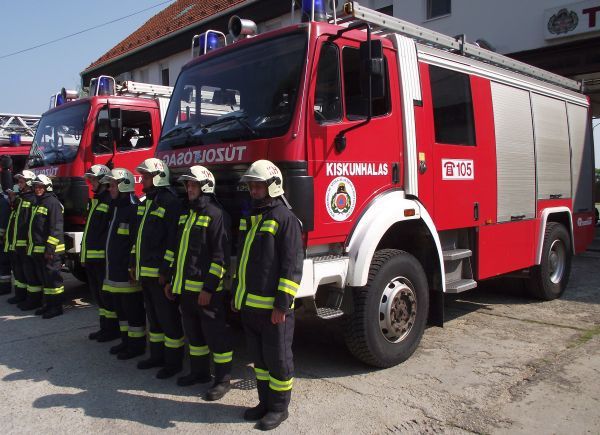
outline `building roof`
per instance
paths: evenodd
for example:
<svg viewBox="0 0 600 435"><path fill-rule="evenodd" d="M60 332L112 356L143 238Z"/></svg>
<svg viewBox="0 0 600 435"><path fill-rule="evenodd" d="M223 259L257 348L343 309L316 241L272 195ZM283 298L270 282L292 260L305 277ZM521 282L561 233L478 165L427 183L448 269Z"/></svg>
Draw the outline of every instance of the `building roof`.
<svg viewBox="0 0 600 435"><path fill-rule="evenodd" d="M115 58L126 54L131 51L144 46L163 37L193 24L199 21L243 3L246 0L178 0L155 15L139 28L87 67L86 71L108 62Z"/></svg>

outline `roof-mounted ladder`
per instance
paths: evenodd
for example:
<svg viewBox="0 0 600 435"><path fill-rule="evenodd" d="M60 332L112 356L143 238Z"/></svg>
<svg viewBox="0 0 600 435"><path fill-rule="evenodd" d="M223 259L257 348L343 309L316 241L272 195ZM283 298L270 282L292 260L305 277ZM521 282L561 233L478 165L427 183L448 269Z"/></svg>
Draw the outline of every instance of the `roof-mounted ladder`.
<svg viewBox="0 0 600 435"><path fill-rule="evenodd" d="M153 98L158 97L170 98L173 91L173 87L132 81L125 81L122 83L117 85L117 95L127 95L139 97Z"/></svg>
<svg viewBox="0 0 600 435"><path fill-rule="evenodd" d="M496 66L524 74L528 76L572 90L581 91L581 83L510 58L467 42L462 38L457 39L443 34L388 15L362 6L357 1L347 1L344 6L345 17L337 20L338 24L349 24L357 20L361 20L370 24L374 33L382 35L396 33L415 39L419 43L454 52Z"/></svg>

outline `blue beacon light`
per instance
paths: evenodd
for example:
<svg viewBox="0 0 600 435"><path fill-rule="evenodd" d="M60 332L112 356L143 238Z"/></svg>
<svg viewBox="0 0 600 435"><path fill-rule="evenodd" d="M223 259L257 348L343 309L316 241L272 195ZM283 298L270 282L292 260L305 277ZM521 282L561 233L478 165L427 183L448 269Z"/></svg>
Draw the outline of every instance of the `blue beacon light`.
<svg viewBox="0 0 600 435"><path fill-rule="evenodd" d="M314 6L314 21L327 21L326 12L325 0L302 0L302 21L305 22L311 21L313 4Z"/></svg>

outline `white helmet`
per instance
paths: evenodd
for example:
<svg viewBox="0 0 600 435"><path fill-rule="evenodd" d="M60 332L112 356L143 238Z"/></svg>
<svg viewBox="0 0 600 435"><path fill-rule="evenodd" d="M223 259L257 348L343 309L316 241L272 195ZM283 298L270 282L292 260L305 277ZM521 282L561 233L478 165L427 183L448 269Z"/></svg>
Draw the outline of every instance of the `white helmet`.
<svg viewBox="0 0 600 435"><path fill-rule="evenodd" d="M266 182L268 187L268 193L271 198L275 198L284 194L282 173L278 167L270 161L266 160L258 160L252 164L240 180L241 183L256 182Z"/></svg>
<svg viewBox="0 0 600 435"><path fill-rule="evenodd" d="M39 174L32 182L32 184L40 184L44 186L47 191L52 191L53 189L53 184L50 178L47 176L43 174Z"/></svg>
<svg viewBox="0 0 600 435"><path fill-rule="evenodd" d="M209 194L214 194L215 186L215 180L214 176L211 171L204 167L199 165L189 167L188 173L181 175L178 179L179 182L191 181L198 182L201 186L201 192Z"/></svg>
<svg viewBox="0 0 600 435"><path fill-rule="evenodd" d="M118 183L118 188L119 192L126 193L130 193L135 191L135 180L133 174L128 170L124 168L114 168L110 173L102 178L101 182L107 184L114 181Z"/></svg>
<svg viewBox="0 0 600 435"><path fill-rule="evenodd" d="M138 172L153 175L153 185L156 187L170 186L170 173L168 167L162 160L155 158L150 158L143 161L136 169Z"/></svg>
<svg viewBox="0 0 600 435"><path fill-rule="evenodd" d="M84 177L87 178L94 178L94 177L100 180L105 176L109 174L110 174L111 171L107 166L99 164L97 164L92 166L84 173Z"/></svg>
<svg viewBox="0 0 600 435"><path fill-rule="evenodd" d="M32 185L33 180L35 180L36 176L36 175L33 171L27 170L23 170L22 173L16 175L15 177L16 179L23 178L25 181L27 186L31 187Z"/></svg>

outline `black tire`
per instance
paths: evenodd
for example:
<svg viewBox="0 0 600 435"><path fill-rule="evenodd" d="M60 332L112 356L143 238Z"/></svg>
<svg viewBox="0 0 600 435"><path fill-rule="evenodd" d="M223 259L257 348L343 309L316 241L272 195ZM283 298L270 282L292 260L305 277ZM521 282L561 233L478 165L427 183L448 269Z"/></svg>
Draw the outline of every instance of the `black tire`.
<svg viewBox="0 0 600 435"><path fill-rule="evenodd" d="M562 224L554 222L548 222L545 231L540 265L533 267L530 272L530 276L527 282L527 289L530 295L535 298L547 301L559 298L564 292L567 286L570 274L572 257L571 242L569 234L565 227ZM561 262L562 266L562 270L558 270L557 261Z"/></svg>
<svg viewBox="0 0 600 435"><path fill-rule="evenodd" d="M353 288L354 311L347 319L346 333L345 337L347 346L353 355L367 364L382 368L394 366L408 359L418 346L426 326L429 304L429 295L427 279L424 271L418 260L407 252L391 249L376 251L371 264L367 284L363 287ZM380 322L386 323L385 313L380 312L389 295L391 300L390 307L398 307L396 301L408 309L399 311L403 315L400 322L393 323L401 329L390 330L384 327ZM399 287L404 293L399 295ZM394 340L396 334L400 334L394 342ZM407 315L408 311L414 316ZM393 280L401 278L398 282Z"/></svg>
<svg viewBox="0 0 600 435"><path fill-rule="evenodd" d="M88 280L85 268L79 261L80 260L75 260L73 264L69 267L69 269L73 276L78 280L82 282L87 283Z"/></svg>

